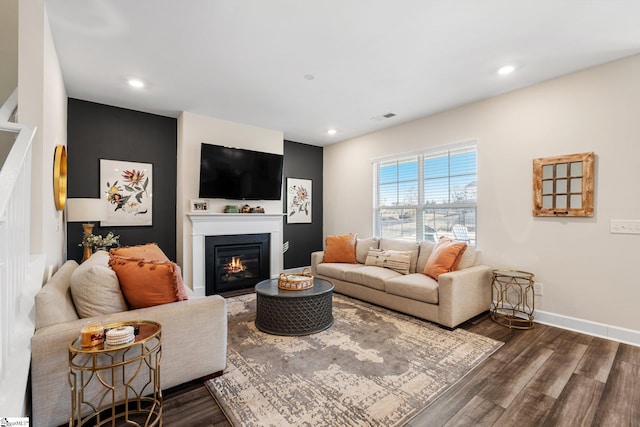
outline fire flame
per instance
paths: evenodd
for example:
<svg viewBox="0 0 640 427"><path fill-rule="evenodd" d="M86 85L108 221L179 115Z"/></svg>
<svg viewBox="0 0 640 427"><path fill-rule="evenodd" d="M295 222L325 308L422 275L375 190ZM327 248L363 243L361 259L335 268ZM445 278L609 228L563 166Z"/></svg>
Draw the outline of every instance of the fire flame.
<svg viewBox="0 0 640 427"><path fill-rule="evenodd" d="M245 270L246 268L241 261L239 257L232 257L232 258L231 262L227 264L226 269L229 273L238 273Z"/></svg>

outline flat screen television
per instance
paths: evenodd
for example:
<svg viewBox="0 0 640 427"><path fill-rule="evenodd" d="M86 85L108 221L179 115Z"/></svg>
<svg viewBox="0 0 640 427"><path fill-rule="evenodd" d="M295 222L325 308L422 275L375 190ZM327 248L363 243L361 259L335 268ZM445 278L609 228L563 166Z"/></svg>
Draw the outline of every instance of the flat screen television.
<svg viewBox="0 0 640 427"><path fill-rule="evenodd" d="M202 143L201 150L199 193L199 198L221 198L235 200L280 200L282 188L283 155L275 154Z"/></svg>

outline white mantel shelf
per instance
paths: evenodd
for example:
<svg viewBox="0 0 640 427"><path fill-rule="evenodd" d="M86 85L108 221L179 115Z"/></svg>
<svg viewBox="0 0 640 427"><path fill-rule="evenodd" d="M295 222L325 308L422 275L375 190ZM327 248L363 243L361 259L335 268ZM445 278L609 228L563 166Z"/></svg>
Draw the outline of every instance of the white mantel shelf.
<svg viewBox="0 0 640 427"><path fill-rule="evenodd" d="M187 216L194 222L199 221L220 220L224 218L230 219L233 218L235 219L238 218L254 220L261 217L278 217L282 218L287 213L221 213L199 212L194 213L188 213Z"/></svg>
<svg viewBox="0 0 640 427"><path fill-rule="evenodd" d="M282 270L283 263L282 242L283 217L287 214L279 213L215 213L205 212L203 213L187 213L188 217L192 223L192 254L193 290L195 295L204 296L206 292L205 265L205 237L217 235L236 235L266 233L270 233L270 276L276 279Z"/></svg>

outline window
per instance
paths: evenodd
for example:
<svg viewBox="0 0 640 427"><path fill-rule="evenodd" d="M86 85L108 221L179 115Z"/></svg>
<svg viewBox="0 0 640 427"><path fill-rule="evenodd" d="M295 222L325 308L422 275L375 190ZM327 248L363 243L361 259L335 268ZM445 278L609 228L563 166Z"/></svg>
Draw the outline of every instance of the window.
<svg viewBox="0 0 640 427"><path fill-rule="evenodd" d="M448 236L455 240L463 240L475 245L476 241L477 166L477 146L475 142L410 155L374 161L374 193L375 234L382 237L410 239L418 241L425 240L435 242L440 236Z"/></svg>

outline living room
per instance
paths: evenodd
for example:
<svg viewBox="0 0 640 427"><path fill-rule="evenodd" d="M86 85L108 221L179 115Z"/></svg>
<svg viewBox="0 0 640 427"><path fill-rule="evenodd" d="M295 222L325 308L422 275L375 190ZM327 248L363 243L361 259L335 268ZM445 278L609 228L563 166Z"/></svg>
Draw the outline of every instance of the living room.
<svg viewBox="0 0 640 427"><path fill-rule="evenodd" d="M535 273L535 281L544 284L544 293L536 298L536 318L539 322L640 346L640 321L633 306L640 296L632 268L636 246L634 235L610 233L611 220L637 220L638 202L630 184L637 177L639 148L634 142L640 132L637 124L640 60L636 50L628 49L615 60L492 97L449 108L399 124L323 146L309 145L309 151L322 153L320 160L313 154L314 167L321 163L321 182L313 181L314 206L322 210L313 219L321 234L310 241L298 242L307 245L302 253L322 248L324 236L353 232L365 238L374 234L372 160L473 140L478 146L477 247L482 249L482 262L492 267L523 270ZM68 258L77 258L80 224L66 224L63 214L53 208L51 184L51 156L57 144L68 144L70 172L69 197L98 197L98 158L118 158L108 150L126 150L138 160L148 144L137 148L123 141L123 146L104 147L117 129L113 127L90 142L75 134L73 124L82 121L74 109L90 103L84 111L111 111L113 115L150 116L133 108L119 109L108 102L69 98L47 21L44 1L20 6L20 41L33 40L19 50L21 72L17 77L20 88L21 121L37 124L40 132L34 141L31 252L47 257L43 264L55 271ZM169 226L121 233L125 243L133 244L145 241L166 242L167 250L183 269L185 283L192 283L191 258L191 225L187 216L190 199L197 199L197 149L201 142L224 140L226 144L284 154L287 149L309 141L291 138L283 131L194 113L187 109L172 118L176 134L166 143L173 146L176 155L174 193L165 200L156 186L156 204L169 206ZM532 216L532 160L536 158L595 151L595 215L590 218L542 218ZM78 159L82 144L93 153L91 159ZM264 205L271 212L281 212L282 202ZM302 267L307 265L296 259L282 267ZM211 208L220 212L226 202L214 201ZM27 90L29 80L42 82ZM91 171L93 175L77 180Z"/></svg>

